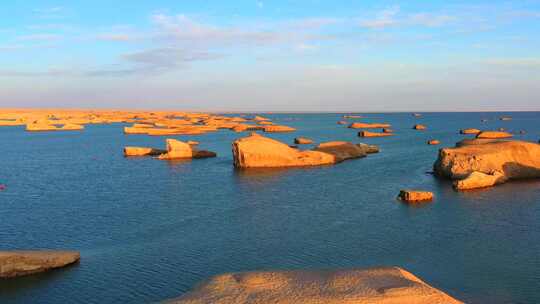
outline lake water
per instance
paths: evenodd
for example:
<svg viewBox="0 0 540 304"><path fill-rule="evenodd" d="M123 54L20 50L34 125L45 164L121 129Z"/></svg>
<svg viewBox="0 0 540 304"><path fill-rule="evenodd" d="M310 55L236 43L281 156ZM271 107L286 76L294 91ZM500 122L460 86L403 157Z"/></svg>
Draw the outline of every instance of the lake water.
<svg viewBox="0 0 540 304"><path fill-rule="evenodd" d="M126 145L164 147L165 137L122 134L122 124L88 126L83 132L62 132L26 133L22 127L0 127L0 183L8 187L0 193L0 243L2 249L78 249L82 256L80 264L49 273L0 281L0 303L149 303L179 296L207 277L224 272L269 269L314 269L392 265L401 266L433 285L468 303L540 303L540 180L512 182L486 190L462 193L453 190L449 181L440 180L429 174L440 147L453 145L465 136L457 134L460 128L526 130L515 138L536 141L540 138L540 112L523 113L425 113L420 119L408 114L365 114L364 122L390 122L397 136L385 138L359 138L356 131L336 124L342 114L266 114L277 122L299 128L295 133L268 135L290 143L297 136L307 136L317 141L342 140L380 145L381 152L362 159L350 160L334 166L303 169L239 171L232 168L231 141L246 134L225 130L201 136L170 136L184 140L200 140L200 148L218 152L218 158L172 162L147 158L125 159L121 150ZM435 202L415 207L397 202L396 196L403 187L435 192ZM411 130L415 123L428 125L427 131ZM441 139L441 146L428 146L426 140ZM512 115L512 121L498 121L501 115Z"/></svg>

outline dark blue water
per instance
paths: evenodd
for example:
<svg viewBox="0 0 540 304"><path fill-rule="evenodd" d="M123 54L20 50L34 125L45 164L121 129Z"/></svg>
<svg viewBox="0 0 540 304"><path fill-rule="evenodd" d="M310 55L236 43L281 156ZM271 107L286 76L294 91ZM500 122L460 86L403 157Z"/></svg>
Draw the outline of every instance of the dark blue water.
<svg viewBox="0 0 540 304"><path fill-rule="evenodd" d="M149 303L181 295L202 279L218 273L247 270L352 267L395 265L404 267L433 285L469 303L540 303L540 181L511 182L491 189L464 193L455 192L448 181L439 180L426 172L431 170L439 147L425 145L428 139L440 139L445 147L465 137L456 133L462 128L525 130L526 134L515 138L538 141L540 137L540 113L510 113L512 121L496 120L502 113L427 113L419 119L407 114L366 114L366 121L391 123L397 135L389 138L358 138L355 131L335 123L342 118L340 114L284 114L268 115L281 123L297 127L296 133L270 135L290 143L296 135L308 136L318 141L343 140L381 145L381 153L329 167L280 170L235 171L232 164L231 142L242 135L226 130L202 136L176 137L201 141L201 148L218 152L218 158L177 162L161 161L149 158L127 159L122 156L122 148L127 145L163 147L165 138L123 134L121 124L88 126L84 132L27 133L20 127L0 127L0 182L8 187L0 193L0 243L2 249L72 249L81 251L82 259L79 265L50 273L0 281L0 303ZM401 188L416 188L435 192L436 201L416 208L399 203L395 198ZM428 131L411 130L415 123L427 124ZM486 123L479 122L481 118L491 119Z"/></svg>

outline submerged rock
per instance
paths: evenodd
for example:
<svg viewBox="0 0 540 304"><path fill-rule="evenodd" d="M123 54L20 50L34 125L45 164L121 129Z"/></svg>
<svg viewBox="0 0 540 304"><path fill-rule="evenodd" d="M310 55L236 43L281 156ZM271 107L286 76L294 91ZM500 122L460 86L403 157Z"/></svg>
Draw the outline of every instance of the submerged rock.
<svg viewBox="0 0 540 304"><path fill-rule="evenodd" d="M297 144L312 144L313 142L313 140L305 137L297 137L296 139L295 137L294 143Z"/></svg>
<svg viewBox="0 0 540 304"><path fill-rule="evenodd" d="M349 303L392 304L402 303L421 304L457 304L462 302L431 286L409 272L399 267L382 267L369 269L354 269L315 271L266 271L222 274L214 277L200 285L180 298L167 301L167 303L186 304L264 304L268 303L283 304L332 304Z"/></svg>
<svg viewBox="0 0 540 304"><path fill-rule="evenodd" d="M496 177L498 183L513 179L532 178L540 178L540 145L535 143L520 141L493 141L495 142L465 144L455 148L445 148L440 150L438 158L434 165L434 170L437 175L455 180L459 180L467 178L474 172L478 172ZM471 178L478 180L480 176L477 174ZM473 185L472 180L464 183L468 185ZM501 177L495 172L499 172L503 175ZM488 180L486 176L482 176L484 180Z"/></svg>
<svg viewBox="0 0 540 304"><path fill-rule="evenodd" d="M338 121L337 124L342 125L348 124L347 123L347 121Z"/></svg>
<svg viewBox="0 0 540 304"><path fill-rule="evenodd" d="M513 137L513 135L509 133L501 131L484 131L477 134L476 138L483 139L494 139L505 138L509 138Z"/></svg>
<svg viewBox="0 0 540 304"><path fill-rule="evenodd" d="M80 253L73 251L55 251L37 250L35 251L0 251L0 278L5 278L22 276L47 271L56 268L63 267L76 262L80 260Z"/></svg>
<svg viewBox="0 0 540 304"><path fill-rule="evenodd" d="M429 201L433 200L433 196L434 197L432 192L423 191L405 190L401 190L398 196L399 199L406 202L416 202Z"/></svg>

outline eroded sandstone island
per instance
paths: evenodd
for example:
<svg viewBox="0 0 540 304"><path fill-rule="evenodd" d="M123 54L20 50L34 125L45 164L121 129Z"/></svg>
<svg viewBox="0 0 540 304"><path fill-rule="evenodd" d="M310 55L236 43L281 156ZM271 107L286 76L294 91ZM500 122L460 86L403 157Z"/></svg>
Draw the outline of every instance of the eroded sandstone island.
<svg viewBox="0 0 540 304"><path fill-rule="evenodd" d="M167 301L166 303L185 304L264 304L268 303L279 304L311 304L320 303L331 304L360 303L381 304L454 304L462 302L427 284L411 273L398 267L384 267L382 268L338 270L328 271L271 271L234 273L219 275L199 285L192 291L177 299Z"/></svg>
<svg viewBox="0 0 540 304"><path fill-rule="evenodd" d="M80 259L80 253L73 251L58 251L36 250L34 251L0 251L0 278L7 278L28 275L66 266L78 262Z"/></svg>
<svg viewBox="0 0 540 304"><path fill-rule="evenodd" d="M353 144L349 142L338 141L323 143L319 144L315 149L302 151L291 147L284 143L252 132L250 136L238 139L232 143L232 147L234 162L234 166L238 168L264 168L297 167L328 165L335 164L343 161L349 159L364 157L369 153L379 152L377 147L364 144Z"/></svg>
<svg viewBox="0 0 540 304"><path fill-rule="evenodd" d="M454 180L454 187L459 190L467 190L493 186L497 184L503 183L509 180L531 178L540 178L540 145L536 143L521 141L514 141L483 139L469 139L458 142L454 148L445 148L440 150L438 158L434 165L434 170L437 175Z"/></svg>

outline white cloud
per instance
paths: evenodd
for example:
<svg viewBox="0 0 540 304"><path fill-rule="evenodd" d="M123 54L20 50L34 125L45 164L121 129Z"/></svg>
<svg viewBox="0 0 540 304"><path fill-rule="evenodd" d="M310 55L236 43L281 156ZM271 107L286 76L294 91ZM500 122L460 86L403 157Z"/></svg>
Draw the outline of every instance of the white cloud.
<svg viewBox="0 0 540 304"><path fill-rule="evenodd" d="M397 23L396 17L400 11L400 6L392 6L381 11L377 13L377 15L374 19L361 21L360 24L363 27L375 29L378 28L383 28L393 26Z"/></svg>

